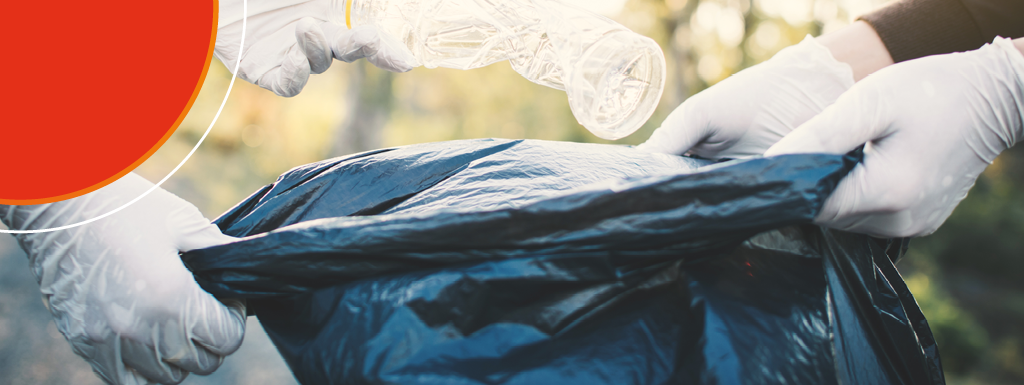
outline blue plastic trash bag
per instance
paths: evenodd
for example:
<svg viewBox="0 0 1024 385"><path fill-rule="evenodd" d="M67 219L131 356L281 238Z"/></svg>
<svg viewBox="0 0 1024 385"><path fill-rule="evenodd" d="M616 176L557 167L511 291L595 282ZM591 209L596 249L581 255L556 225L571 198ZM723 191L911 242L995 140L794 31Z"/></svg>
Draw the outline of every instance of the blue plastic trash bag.
<svg viewBox="0 0 1024 385"><path fill-rule="evenodd" d="M622 146L537 141L467 140L392 148L324 161L292 169L215 221L227 235L247 237L238 242L182 254L203 288L220 297L244 298L302 384L899 384L944 383L938 354L926 321L893 265L906 244L827 230L809 224L837 183L859 160L853 155L795 155L718 163L645 152Z"/></svg>

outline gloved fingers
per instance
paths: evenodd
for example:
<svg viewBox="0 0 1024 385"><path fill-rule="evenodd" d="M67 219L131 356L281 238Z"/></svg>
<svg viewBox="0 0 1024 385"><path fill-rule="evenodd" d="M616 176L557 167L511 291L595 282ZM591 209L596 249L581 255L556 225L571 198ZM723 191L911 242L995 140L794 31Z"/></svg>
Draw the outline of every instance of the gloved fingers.
<svg viewBox="0 0 1024 385"><path fill-rule="evenodd" d="M415 60L400 43L384 37L375 26L367 25L347 30L340 29L336 26L330 27L324 26L330 40L333 53L337 59L350 63L361 58L365 58L377 67L393 72L407 72L415 66Z"/></svg>
<svg viewBox="0 0 1024 385"><path fill-rule="evenodd" d="M223 363L223 357L208 350L193 339L192 334L187 329L190 325L175 321L165 322L150 332L148 336L137 336L145 340L139 342L127 339L121 344L136 350L131 357L124 357L125 364L134 367L148 377L163 382L176 379L173 375L182 372L191 372L202 375L211 374ZM153 374L154 371L165 374Z"/></svg>
<svg viewBox="0 0 1024 385"><path fill-rule="evenodd" d="M412 55L407 48L394 38L387 36L381 36L381 44L377 53L366 58L370 63L379 68L392 72L401 73L409 71L417 65L417 60Z"/></svg>
<svg viewBox="0 0 1024 385"><path fill-rule="evenodd" d="M162 354L157 353L160 347L153 347L133 339L123 338L121 341L121 355L124 365L129 369L124 372L130 372L133 370L146 379L150 381L162 384L177 384L183 381L189 373L169 363L162 360ZM160 331L155 331L155 333L160 333Z"/></svg>
<svg viewBox="0 0 1024 385"><path fill-rule="evenodd" d="M707 135L706 113L700 109L691 108L701 96L698 94L689 99L671 113L664 121L661 126L654 131L649 139L636 147L640 150L655 153L662 153L674 155L682 155L706 139Z"/></svg>
<svg viewBox="0 0 1024 385"><path fill-rule="evenodd" d="M336 26L332 27L325 26L331 45L332 50L334 57L345 62L350 63L370 55L376 54L380 45L380 37L376 28L371 26L361 26L348 30L341 29Z"/></svg>
<svg viewBox="0 0 1024 385"><path fill-rule="evenodd" d="M933 206L921 205L931 200L931 191L924 191L921 187L927 185L927 171L916 168L903 152L888 151L873 144L867 144L864 149L864 161L856 167L841 181L814 221L827 227L867 234L878 237L907 237L923 235L934 231L942 221L922 221L919 214L923 211L934 213ZM906 146L897 146L901 149Z"/></svg>
<svg viewBox="0 0 1024 385"><path fill-rule="evenodd" d="M821 153L844 154L870 141L884 138L891 130L891 120L889 116L887 98L875 91L880 87L864 85L871 80L867 80L854 87L821 113L800 126L769 148L763 155L768 156L797 153Z"/></svg>
<svg viewBox="0 0 1024 385"><path fill-rule="evenodd" d="M184 232L182 237L179 238L179 246L178 250L181 252L186 252L191 250L211 247L233 242L239 239L223 234L217 226L209 222L205 222L205 218L200 217L204 223L196 223L189 226L182 226L179 230Z"/></svg>
<svg viewBox="0 0 1024 385"><path fill-rule="evenodd" d="M169 233L174 234L173 238L176 242L177 251L182 252L211 247L236 241L237 238L223 234L218 227L202 216L198 209L190 203L182 201L184 203L168 214L167 229Z"/></svg>
<svg viewBox="0 0 1024 385"><path fill-rule="evenodd" d="M261 87L270 90L279 96L290 97L297 95L304 87L308 80L310 73L310 65L306 57L298 46L293 46L286 53L280 65L263 74L255 83Z"/></svg>
<svg viewBox="0 0 1024 385"><path fill-rule="evenodd" d="M240 346L243 340L245 328L245 303L239 300L227 299L219 301L206 292L201 292L190 305L186 320L190 324L191 339L197 344L216 355L226 356L236 351Z"/></svg>
<svg viewBox="0 0 1024 385"><path fill-rule="evenodd" d="M383 47L382 37L377 27L366 25L354 28L346 31L342 30L338 30L332 42L332 49L334 56L340 60L350 63L362 58L366 58L373 57L379 54Z"/></svg>
<svg viewBox="0 0 1024 385"><path fill-rule="evenodd" d="M192 343L189 349L184 349L173 353L177 354L164 354L163 361L188 372L190 372L201 375L207 375L212 373L223 363L223 356L212 353L199 344Z"/></svg>
<svg viewBox="0 0 1024 385"><path fill-rule="evenodd" d="M296 28L296 38L300 49L308 61L311 74L317 74L325 72L331 65L333 61L333 56L330 45L326 36L318 21L311 17L306 17L298 21Z"/></svg>
<svg viewBox="0 0 1024 385"><path fill-rule="evenodd" d="M121 373L121 375L116 382L106 381L116 385L145 385L158 384L153 380L147 378L137 371L129 367L124 367Z"/></svg>
<svg viewBox="0 0 1024 385"><path fill-rule="evenodd" d="M866 214L855 211L859 209L858 204L868 198L869 192L865 190L872 185L868 182L868 175L863 165L857 165L837 186L825 203L814 221L824 226L844 230L849 229L857 225L860 214Z"/></svg>
<svg viewBox="0 0 1024 385"><path fill-rule="evenodd" d="M126 366L122 359L121 336L111 332L107 332L92 336L87 335L69 336L68 340L75 354L79 355L89 363L94 373L107 384L118 385L142 385L155 383L130 367Z"/></svg>
<svg viewBox="0 0 1024 385"><path fill-rule="evenodd" d="M236 238L222 234L218 227L205 218L199 210L191 203L162 188L157 188L144 203L160 207L160 213L166 216L163 220L163 233L167 234L172 242L170 246L174 247L173 253L168 253L168 260L174 259L178 252L185 252L197 249L210 247L235 241ZM129 175L134 177L142 183L150 184L133 173Z"/></svg>
<svg viewBox="0 0 1024 385"><path fill-rule="evenodd" d="M917 236L923 229L916 228L910 209L917 197L914 191L914 184L896 180L904 172L888 172L883 165L873 162L867 166L859 165L845 178L841 181L816 218L815 223L840 230L857 232L879 237L898 237Z"/></svg>
<svg viewBox="0 0 1024 385"><path fill-rule="evenodd" d="M223 363L223 355L233 353L240 344L245 325L233 326L244 320L244 305L239 301L228 301L227 306L217 301L197 287L198 300L186 302L184 316L176 322L160 323L144 336L137 336L133 338L122 338L120 345L120 353L125 366L132 368L146 378L162 384L178 384L191 372L205 375L213 372ZM137 339L142 337L147 341L141 341ZM208 346L218 350L213 352Z"/></svg>

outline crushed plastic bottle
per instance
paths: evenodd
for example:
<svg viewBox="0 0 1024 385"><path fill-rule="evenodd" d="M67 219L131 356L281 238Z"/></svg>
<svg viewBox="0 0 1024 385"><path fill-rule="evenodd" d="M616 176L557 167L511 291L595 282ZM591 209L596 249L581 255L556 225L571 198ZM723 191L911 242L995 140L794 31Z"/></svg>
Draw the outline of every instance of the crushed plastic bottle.
<svg viewBox="0 0 1024 385"><path fill-rule="evenodd" d="M620 139L636 131L653 113L663 92L666 74L665 58L657 43L605 17L557 0L332 0L331 20L339 24L343 22L350 28L362 25L375 25L385 33L386 43L403 47L418 60L417 64L430 68L442 67L466 70L508 60L515 71L535 83L566 91L572 111L578 122L599 137L611 140Z"/></svg>

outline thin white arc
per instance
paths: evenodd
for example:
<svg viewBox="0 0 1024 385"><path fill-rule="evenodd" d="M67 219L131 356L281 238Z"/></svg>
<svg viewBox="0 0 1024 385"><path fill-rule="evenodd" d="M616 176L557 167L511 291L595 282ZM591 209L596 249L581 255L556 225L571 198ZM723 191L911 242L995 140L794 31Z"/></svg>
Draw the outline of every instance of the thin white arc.
<svg viewBox="0 0 1024 385"><path fill-rule="evenodd" d="M68 225L47 229L25 230L12 230L0 229L0 233L19 234L28 234L41 233L64 230L84 225L104 218L114 214L124 209L140 200L159 187L179 170L196 151L208 135L219 118L233 87L240 65L242 49L244 45L245 34L247 15L247 0L243 0L243 9L242 30L239 53L226 94L212 121L207 129L198 142L180 163L167 175L139 196L131 201L106 213L91 219Z"/></svg>

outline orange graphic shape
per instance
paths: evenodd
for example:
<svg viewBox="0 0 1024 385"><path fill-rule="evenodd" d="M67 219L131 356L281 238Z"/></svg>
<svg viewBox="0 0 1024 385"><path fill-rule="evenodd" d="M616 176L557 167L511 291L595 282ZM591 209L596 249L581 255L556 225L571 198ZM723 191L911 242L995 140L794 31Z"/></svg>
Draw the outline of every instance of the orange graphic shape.
<svg viewBox="0 0 1024 385"><path fill-rule="evenodd" d="M13 2L5 6L0 29L3 33L5 56L0 65L7 87L0 103L0 142L3 146L0 168L0 204L42 204L72 198L98 189L122 177L147 159L173 134L192 106L206 77L212 57L216 35L218 4L216 0L205 1L157 2L112 0L100 2Z"/></svg>

